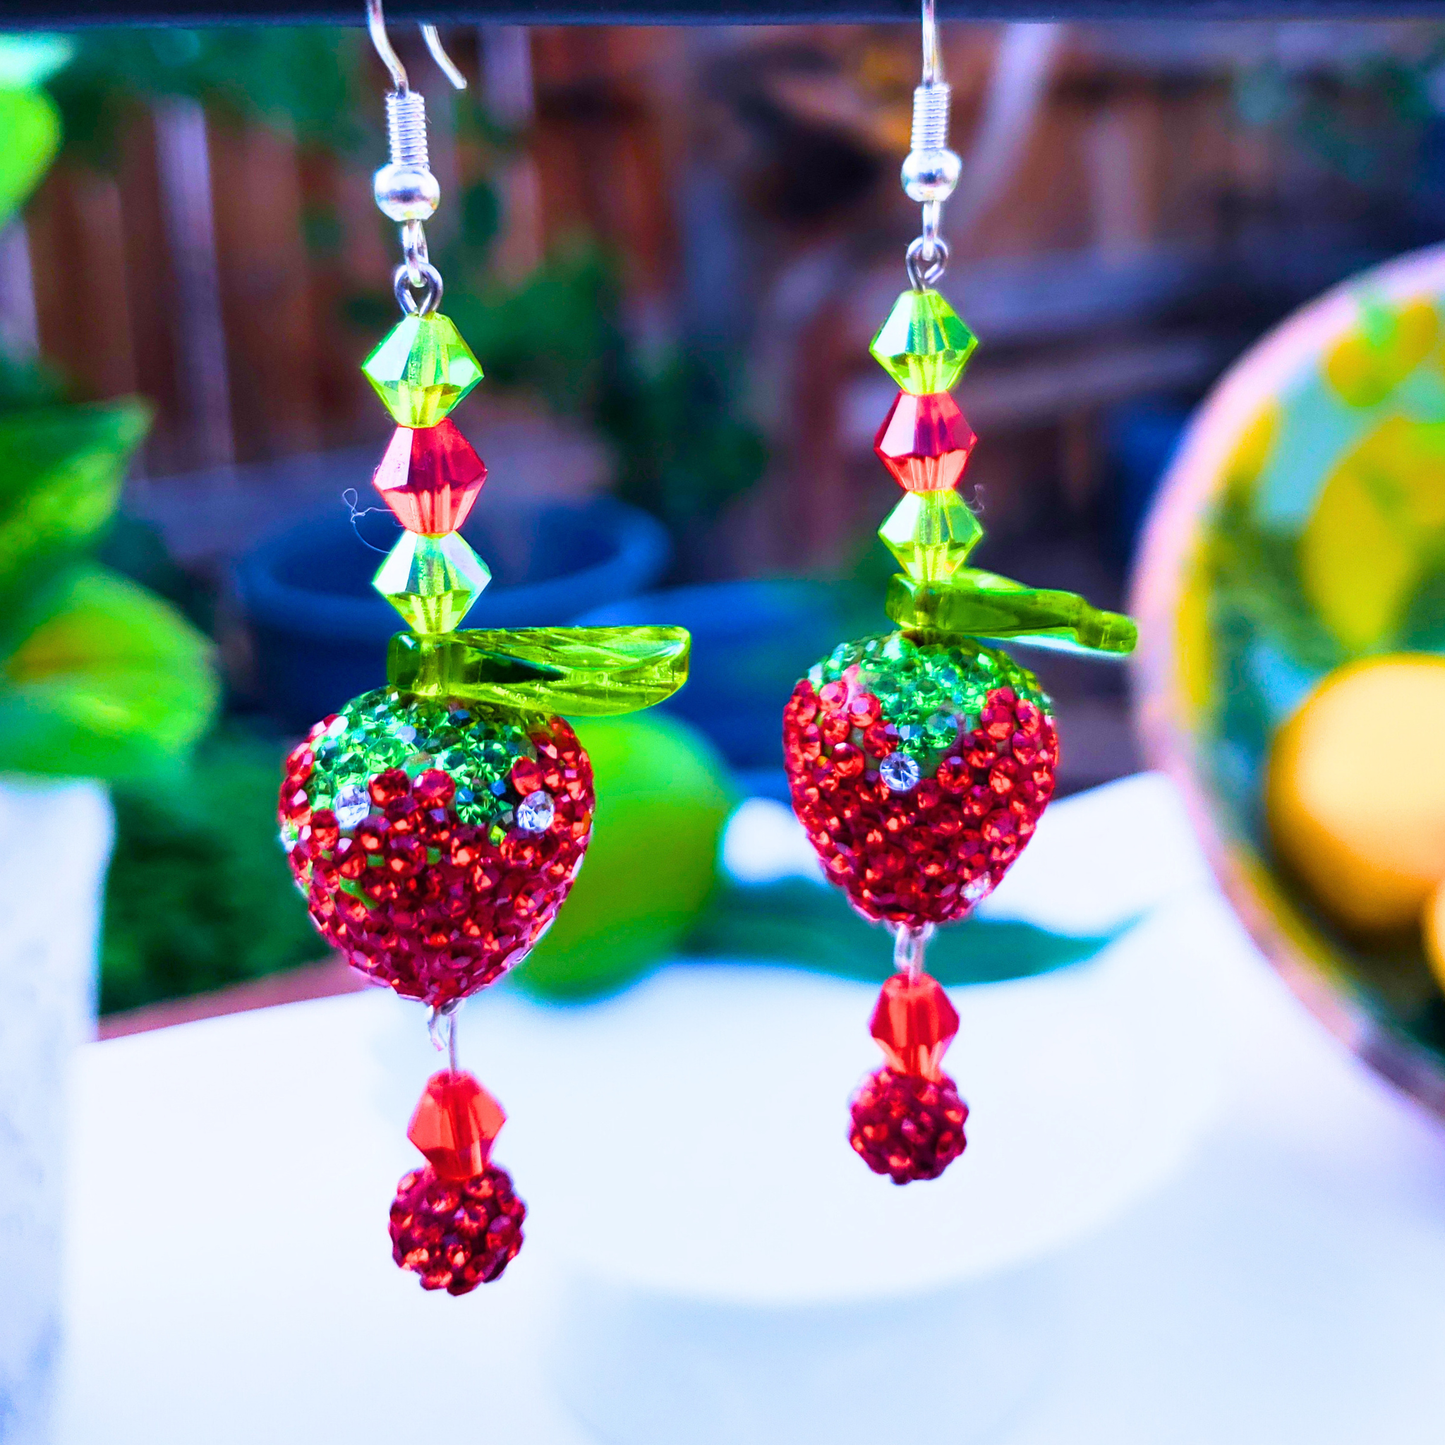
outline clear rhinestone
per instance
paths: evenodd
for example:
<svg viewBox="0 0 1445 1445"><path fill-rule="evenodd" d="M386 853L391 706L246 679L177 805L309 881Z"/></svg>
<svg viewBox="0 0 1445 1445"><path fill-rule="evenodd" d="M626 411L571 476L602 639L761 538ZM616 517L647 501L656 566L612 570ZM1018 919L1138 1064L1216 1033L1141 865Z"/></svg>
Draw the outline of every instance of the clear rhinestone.
<svg viewBox="0 0 1445 1445"><path fill-rule="evenodd" d="M555 815L555 805L552 796L544 790L538 790L528 794L516 807L516 826L523 831L533 833L541 833L550 827Z"/></svg>
<svg viewBox="0 0 1445 1445"><path fill-rule="evenodd" d="M371 811L371 801L367 790L358 784L350 782L338 790L333 810L340 827L349 829L357 826L367 818Z"/></svg>
<svg viewBox="0 0 1445 1445"><path fill-rule="evenodd" d="M920 766L914 758L903 752L894 752L881 761L878 772L890 791L901 793L910 791L918 784L921 774Z"/></svg>

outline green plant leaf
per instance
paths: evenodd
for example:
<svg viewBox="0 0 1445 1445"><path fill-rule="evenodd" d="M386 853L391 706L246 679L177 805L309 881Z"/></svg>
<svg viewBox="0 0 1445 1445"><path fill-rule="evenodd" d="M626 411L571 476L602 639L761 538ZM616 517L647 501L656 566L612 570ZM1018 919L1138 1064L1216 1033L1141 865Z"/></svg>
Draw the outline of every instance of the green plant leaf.
<svg viewBox="0 0 1445 1445"><path fill-rule="evenodd" d="M112 779L144 773L167 764L190 746L207 725L217 701L218 687L210 662L208 641L167 604L107 569L81 565L68 570L34 607L35 622L0 669L0 771Z"/></svg>
<svg viewBox="0 0 1445 1445"><path fill-rule="evenodd" d="M24 609L15 602L19 591L44 587L64 562L95 538L114 512L129 457L146 433L150 413L142 402L127 400L96 405L57 407L0 417L0 606L11 621Z"/></svg>
<svg viewBox="0 0 1445 1445"><path fill-rule="evenodd" d="M102 954L100 1005L103 1012L132 1008L169 998L199 994L320 960L329 950L312 925L302 896L294 886L276 831L276 796L283 749L233 728L204 739L192 758L168 770L162 780L147 778L121 783L113 789L116 835L107 881Z"/></svg>
<svg viewBox="0 0 1445 1445"><path fill-rule="evenodd" d="M0 135L4 135L4 144L0 148L0 227L8 222L44 174L60 143L59 113L48 95L34 88L0 88ZM0 62L4 61L5 51L0 48Z"/></svg>
<svg viewBox="0 0 1445 1445"><path fill-rule="evenodd" d="M884 980L892 970L892 942L885 930L859 916L838 892L805 880L790 879L764 885L731 885L719 891L707 913L679 950L683 955L787 963L815 971L862 980ZM928 946L928 972L944 984L986 983L1036 975L1090 958L1132 924L1105 935L1065 935L1019 921L975 918L938 931Z"/></svg>

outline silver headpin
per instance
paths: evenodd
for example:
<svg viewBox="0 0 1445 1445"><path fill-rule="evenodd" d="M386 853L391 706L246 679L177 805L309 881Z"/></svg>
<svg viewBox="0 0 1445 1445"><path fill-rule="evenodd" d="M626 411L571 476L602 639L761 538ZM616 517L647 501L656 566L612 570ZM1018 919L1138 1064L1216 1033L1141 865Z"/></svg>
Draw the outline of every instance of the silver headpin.
<svg viewBox="0 0 1445 1445"><path fill-rule="evenodd" d="M922 0L922 77L914 92L911 149L901 168L901 181L906 195L922 205L922 231L907 251L907 270L913 287L920 290L933 286L942 277L948 261L948 245L939 235L943 202L954 192L961 174L961 158L948 147L951 87L943 80L934 0Z"/></svg>
<svg viewBox="0 0 1445 1445"><path fill-rule="evenodd" d="M394 289L400 306L408 313L426 315L438 307L444 289L440 274L429 260L423 222L433 216L440 202L440 186L429 165L424 96L410 88L407 73L387 37L382 0L366 0L367 24L374 47L389 72L394 87L385 96L390 162L375 173L373 188L377 206L389 219L400 223L404 261L394 274ZM466 89L465 79L447 54L433 25L420 26L427 48L449 81L458 89Z"/></svg>

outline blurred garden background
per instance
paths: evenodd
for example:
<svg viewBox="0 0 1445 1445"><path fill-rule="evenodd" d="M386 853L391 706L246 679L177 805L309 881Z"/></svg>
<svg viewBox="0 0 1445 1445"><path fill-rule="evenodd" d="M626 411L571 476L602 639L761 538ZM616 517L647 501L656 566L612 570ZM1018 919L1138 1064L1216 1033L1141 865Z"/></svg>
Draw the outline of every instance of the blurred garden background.
<svg viewBox="0 0 1445 1445"><path fill-rule="evenodd" d="M839 638L885 627L879 601L890 560L872 535L894 498L870 443L892 393L866 346L904 280L901 257L918 219L897 186L918 62L912 26L756 29L450 28L442 38L473 84L453 95L409 35L402 53L427 98L443 206L428 230L453 317L487 372L454 416L491 468L468 534L496 576L469 619L478 626L598 621L682 622L695 632L694 679L665 718L583 729L605 784L590 877L530 967L533 986L564 996L612 986L672 945L741 949L745 912L717 906L716 839L738 797L783 795L778 715L794 678ZM34 189L0 236L0 404L17 473L45 417L110 417L98 470L125 486L75 546L171 606L135 623L210 639L218 703L199 679L183 700L204 735L186 762L178 735L153 755L97 764L58 745L35 771L105 773L117 808L100 991L103 1011L123 1010L315 962L321 952L274 839L277 760L312 720L381 680L390 610L367 586L392 524L367 498L389 425L357 365L391 321L395 232L374 210L369 177L383 158L380 68L359 30L103 31L22 44L59 127L36 135ZM954 260L942 288L984 343L957 394L981 440L965 485L988 531L981 565L1120 607L1143 513L1193 406L1235 357L1280 318L1339 278L1445 235L1445 26L1430 23L1200 24L947 26L944 35L964 177L945 219ZM1044 656L1035 665L1060 707L1063 789L1077 790L1138 769L1121 670ZM840 900L792 894L752 910L774 953L828 951L846 973L855 923ZM987 977L1006 941L1013 972L1047 967L1098 943L1018 930L971 953L970 977ZM678 843L645 917L618 914L630 848L663 836ZM607 974L581 976L592 938L615 943Z"/></svg>

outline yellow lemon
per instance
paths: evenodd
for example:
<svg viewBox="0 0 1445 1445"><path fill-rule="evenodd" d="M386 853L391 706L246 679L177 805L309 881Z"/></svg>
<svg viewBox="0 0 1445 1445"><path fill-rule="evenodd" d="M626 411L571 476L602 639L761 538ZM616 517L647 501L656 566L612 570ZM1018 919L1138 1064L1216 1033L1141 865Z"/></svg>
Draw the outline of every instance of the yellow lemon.
<svg viewBox="0 0 1445 1445"><path fill-rule="evenodd" d="M1428 301L1416 300L1397 311L1369 300L1362 306L1362 323L1359 329L1336 345L1327 355L1324 362L1325 375L1338 394L1351 406L1366 408L1380 403L1425 358L1440 331L1438 317Z"/></svg>
<svg viewBox="0 0 1445 1445"><path fill-rule="evenodd" d="M1326 911L1344 926L1367 934L1400 930L1417 923L1427 899L1445 876L1445 703L1445 656L1399 654L1352 663L1329 675L1276 733L1271 749L1266 784L1266 814L1276 851Z"/></svg>

